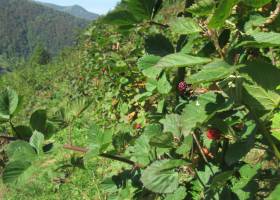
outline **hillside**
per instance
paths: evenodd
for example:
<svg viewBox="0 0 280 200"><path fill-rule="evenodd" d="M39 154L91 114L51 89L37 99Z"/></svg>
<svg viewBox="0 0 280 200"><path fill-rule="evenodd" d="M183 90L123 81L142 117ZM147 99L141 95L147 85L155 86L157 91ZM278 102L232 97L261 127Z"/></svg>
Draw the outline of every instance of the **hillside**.
<svg viewBox="0 0 280 200"><path fill-rule="evenodd" d="M49 52L53 55L58 53L62 49L67 46L70 46L74 44L78 33L88 25L88 21L74 17L66 13L57 11L27 0L0 0L0 54L10 57L26 57L32 53L35 48L39 43L46 47Z"/></svg>
<svg viewBox="0 0 280 200"><path fill-rule="evenodd" d="M67 13L73 16L84 19L89 20L93 20L97 19L99 15L98 14L92 13L88 11L82 7L78 5L68 6L61 6L49 3L37 2L39 3L55 10Z"/></svg>

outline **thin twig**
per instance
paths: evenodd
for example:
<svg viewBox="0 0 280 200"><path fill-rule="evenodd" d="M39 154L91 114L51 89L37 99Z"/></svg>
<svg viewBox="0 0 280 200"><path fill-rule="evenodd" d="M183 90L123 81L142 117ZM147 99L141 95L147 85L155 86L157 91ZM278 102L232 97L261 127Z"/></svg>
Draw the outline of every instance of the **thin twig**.
<svg viewBox="0 0 280 200"><path fill-rule="evenodd" d="M205 154L204 153L204 152L195 134L196 133L192 133L192 135L196 143L203 158L206 163L209 164L208 160Z"/></svg>
<svg viewBox="0 0 280 200"><path fill-rule="evenodd" d="M161 27L164 28L169 28L169 25L165 24L163 24L153 21L148 22L152 25L156 25Z"/></svg>
<svg viewBox="0 0 280 200"><path fill-rule="evenodd" d="M100 157L107 158L114 160L116 160L127 164L132 165L137 168L143 168L144 166L140 164L130 160L129 159L118 156L105 153L103 153L99 154ZM89 150L89 149L81 147L74 146L72 145L67 144L63 146L65 147L63 148L70 150L79 152L83 153L87 153Z"/></svg>
<svg viewBox="0 0 280 200"><path fill-rule="evenodd" d="M271 24L276 20L280 13L280 3L278 3L275 10L274 10L262 26L262 28L263 28Z"/></svg>
<svg viewBox="0 0 280 200"><path fill-rule="evenodd" d="M0 135L0 138L5 139L11 141L17 140L17 138L12 136L10 136Z"/></svg>

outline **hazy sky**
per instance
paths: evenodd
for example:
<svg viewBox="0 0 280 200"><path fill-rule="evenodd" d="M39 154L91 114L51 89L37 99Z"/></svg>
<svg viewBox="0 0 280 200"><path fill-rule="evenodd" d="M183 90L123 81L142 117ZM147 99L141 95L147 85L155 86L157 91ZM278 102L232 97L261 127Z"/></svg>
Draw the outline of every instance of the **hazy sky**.
<svg viewBox="0 0 280 200"><path fill-rule="evenodd" d="M108 12L109 10L113 9L117 2L121 1L119 0L40 0L38 1L51 3L59 5L67 6L76 4L81 6L88 10L89 11L100 14L104 14Z"/></svg>

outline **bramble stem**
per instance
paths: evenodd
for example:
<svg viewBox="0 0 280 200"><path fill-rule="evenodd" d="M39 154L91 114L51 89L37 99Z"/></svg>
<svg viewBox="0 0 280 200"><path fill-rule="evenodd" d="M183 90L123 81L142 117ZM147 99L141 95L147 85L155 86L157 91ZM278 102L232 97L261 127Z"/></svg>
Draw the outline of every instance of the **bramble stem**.
<svg viewBox="0 0 280 200"><path fill-rule="evenodd" d="M137 168L143 168L144 166L142 164L136 163L133 161L129 160L129 159L118 156L105 153L102 153L98 155L101 157L106 158L122 162L127 164L132 165ZM87 153L89 150L89 149L81 147L74 146L72 145L67 144L63 146L65 147L63 148L70 150L79 152L83 153Z"/></svg>
<svg viewBox="0 0 280 200"><path fill-rule="evenodd" d="M280 13L280 3L278 3L275 10L273 11L269 17L262 26L262 28L271 24L276 20Z"/></svg>

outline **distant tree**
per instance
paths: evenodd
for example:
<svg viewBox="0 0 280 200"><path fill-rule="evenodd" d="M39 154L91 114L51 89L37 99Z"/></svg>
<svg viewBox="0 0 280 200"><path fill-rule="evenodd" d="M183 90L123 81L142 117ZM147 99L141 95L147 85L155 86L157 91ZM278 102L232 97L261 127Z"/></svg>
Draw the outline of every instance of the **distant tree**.
<svg viewBox="0 0 280 200"><path fill-rule="evenodd" d="M37 45L32 54L30 58L30 62L33 64L45 65L49 63L51 59L50 53L45 49L47 48L44 48L44 47L41 43Z"/></svg>

